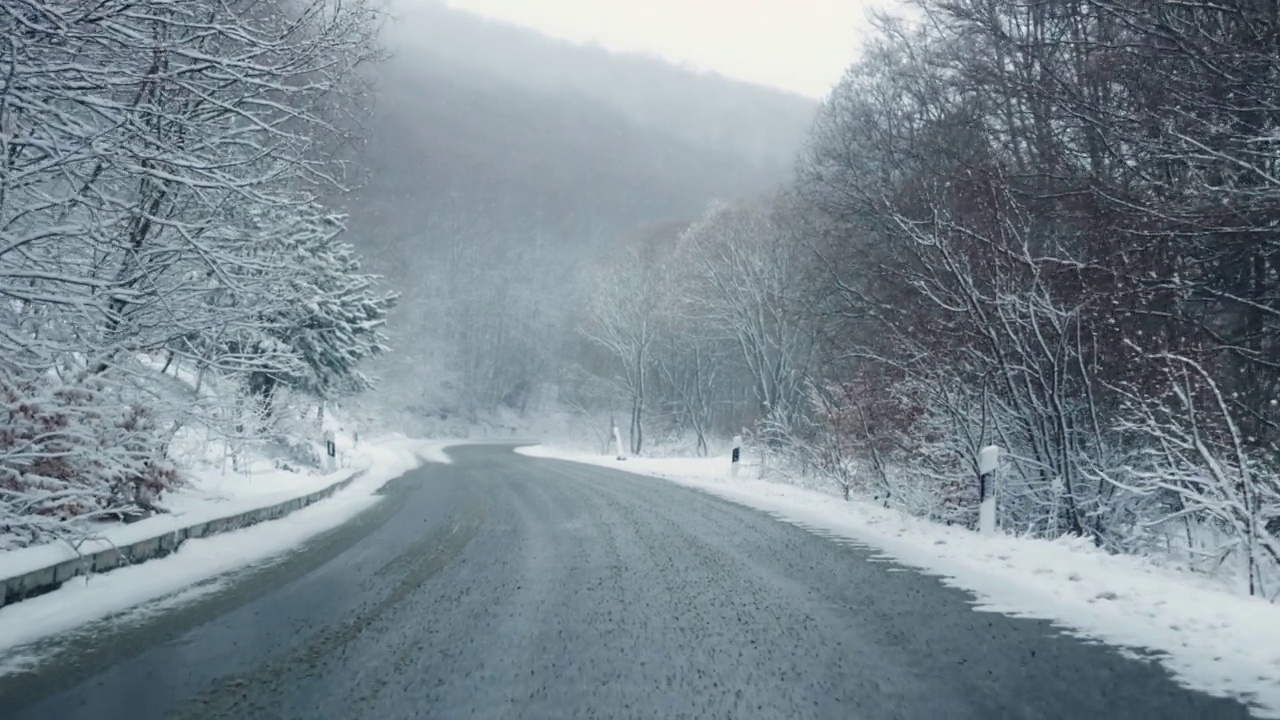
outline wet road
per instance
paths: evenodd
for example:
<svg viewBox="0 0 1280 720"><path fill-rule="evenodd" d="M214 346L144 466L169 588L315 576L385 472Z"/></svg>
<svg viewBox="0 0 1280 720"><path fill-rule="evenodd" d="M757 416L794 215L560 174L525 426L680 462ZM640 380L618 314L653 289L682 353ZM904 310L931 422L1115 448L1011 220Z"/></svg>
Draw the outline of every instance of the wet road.
<svg viewBox="0 0 1280 720"><path fill-rule="evenodd" d="M1058 634L1046 623L971 611L968 595L879 560L869 551L832 542L766 516L665 482L589 467L521 457L500 446L473 446L451 450L455 465L429 465L390 484L385 501L353 522L269 566L243 571L222 591L144 620L99 625L36 671L0 678L0 717L27 720L198 718L396 719L401 718L1089 718L1245 718L1243 706L1181 689L1157 665Z"/></svg>

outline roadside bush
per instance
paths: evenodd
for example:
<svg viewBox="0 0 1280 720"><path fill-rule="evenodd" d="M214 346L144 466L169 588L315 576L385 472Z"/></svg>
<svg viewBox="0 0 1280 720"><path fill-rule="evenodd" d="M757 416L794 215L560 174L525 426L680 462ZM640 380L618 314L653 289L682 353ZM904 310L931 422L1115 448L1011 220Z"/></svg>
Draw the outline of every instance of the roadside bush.
<svg viewBox="0 0 1280 720"><path fill-rule="evenodd" d="M112 382L90 373L69 382L47 376L22 378L0 374L0 548L11 548L57 539L74 540L87 534L90 522L107 519L126 520L159 511L159 496L179 483L177 473L164 459L161 436L145 406L126 400Z"/></svg>

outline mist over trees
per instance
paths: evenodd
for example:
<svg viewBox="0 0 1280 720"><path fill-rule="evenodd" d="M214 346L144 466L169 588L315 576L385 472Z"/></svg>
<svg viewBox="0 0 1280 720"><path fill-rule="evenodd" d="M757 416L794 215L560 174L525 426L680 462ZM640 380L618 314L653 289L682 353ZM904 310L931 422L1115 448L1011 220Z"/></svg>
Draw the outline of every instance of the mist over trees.
<svg viewBox="0 0 1280 720"><path fill-rule="evenodd" d="M657 61L558 42L528 31L428 4L404 9L387 33L390 56L374 74L378 92L362 157L364 183L348 200L353 239L370 264L404 294L388 328L395 351L374 365L383 387L365 403L372 416L394 411L423 432L457 432L468 422L488 422L505 413L527 418L566 408L581 415L615 412L625 419L631 406L618 395L618 380L587 368L606 361L580 333L589 308L598 305L600 264L616 250L653 244L636 238L664 236L665 228L690 222L717 198L751 197L784 184L817 105L803 98L710 76L696 75Z"/></svg>
<svg viewBox="0 0 1280 720"><path fill-rule="evenodd" d="M452 10L437 2L419 2L395 8L396 23L389 28L389 39L399 47L405 59L419 58L451 68L450 74L490 76L540 94L579 98L621 116L626 122L674 138L681 143L722 153L778 173L788 173L813 115L813 103L805 98L711 74L695 73L662 60L641 55L613 53L601 47L574 45L504 23Z"/></svg>

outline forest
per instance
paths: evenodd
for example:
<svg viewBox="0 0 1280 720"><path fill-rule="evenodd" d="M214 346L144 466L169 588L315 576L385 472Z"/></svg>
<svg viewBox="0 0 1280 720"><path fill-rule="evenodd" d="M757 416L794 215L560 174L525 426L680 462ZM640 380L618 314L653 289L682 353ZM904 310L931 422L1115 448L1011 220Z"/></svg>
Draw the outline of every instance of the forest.
<svg viewBox="0 0 1280 720"><path fill-rule="evenodd" d="M979 450L1000 447L1000 526L1027 537L1081 536L1114 553L1172 552L1201 570L1239 562L1257 595L1280 560L1280 13L1276 0L1221 4L1124 0L918 0L903 17L879 16L857 60L821 102L542 37L433 5L388 24L371 2L11 1L0 6L0 386L8 419L0 427L0 537L17 546L56 537L78 522L163 510L160 496L181 481L183 450L216 439L234 454L270 451L304 464L325 408L422 435L529 429L553 414L596 443L617 423L633 452L717 453L736 434L796 478L944 523L976 523Z"/></svg>
<svg viewBox="0 0 1280 720"><path fill-rule="evenodd" d="M990 444L1002 448L1000 523L1006 530L1034 537L1082 536L1114 552L1171 552L1204 569L1239 561L1253 593L1268 594L1262 579L1280 558L1280 484L1277 470L1280 291L1280 5L1272 1L1219 4L1098 0L1040 3L1001 0L922 1L916 21L882 17L862 56L823 103L789 185L770 198L719 204L690 224L620 251L600 269L584 329L631 408L630 450L641 453L651 434L669 424L698 438L746 429L758 444L836 486L938 521L972 524L976 517L979 451Z"/></svg>
<svg viewBox="0 0 1280 720"><path fill-rule="evenodd" d="M345 220L326 200L346 186L353 134L361 124L362 67L379 58L377 10L370 3L321 0L290 4L237 0L213 2L16 0L0 4L0 393L0 548L82 534L93 522L126 519L161 509L160 497L181 482L183 449L218 438L241 454L242 446L279 440L286 455L293 436L276 427L371 386L358 364L386 349L381 327L396 296L360 270L359 258L342 237Z"/></svg>

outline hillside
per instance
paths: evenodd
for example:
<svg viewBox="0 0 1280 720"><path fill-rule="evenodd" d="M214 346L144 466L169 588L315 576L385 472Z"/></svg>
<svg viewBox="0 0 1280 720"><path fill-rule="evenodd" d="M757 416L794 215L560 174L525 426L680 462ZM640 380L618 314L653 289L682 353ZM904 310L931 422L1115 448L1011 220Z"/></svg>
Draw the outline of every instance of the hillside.
<svg viewBox="0 0 1280 720"><path fill-rule="evenodd" d="M775 168L788 168L817 108L808 98L707 73L699 73L647 56L612 53L602 48L567 43L505 23L454 10L435 2L417 2L397 7L396 22L388 28L389 43L398 56L416 62L427 56L504 79L518 85L551 94L566 92L577 94L619 113L636 124L696 146L728 153L757 165Z"/></svg>
<svg viewBox="0 0 1280 720"><path fill-rule="evenodd" d="M685 70L656 61L558 42L534 33L432 6L432 27L395 25L389 31L391 58L376 69L377 93L359 163L365 184L348 200L350 236L374 270L404 295L390 328L396 355L378 366L387 402L409 403L428 413L441 404L476 409L537 395L562 363L557 356L564 344L532 329L531 312L542 322L552 317L572 337L572 320L564 315L584 290L580 267L643 227L696 218L712 200L755 196L783 185L790 177L789 157L807 125L808 100ZM520 370L496 369L514 355L522 360ZM582 69L558 82L549 80L567 66ZM691 111L681 114L672 105L687 101Z"/></svg>

